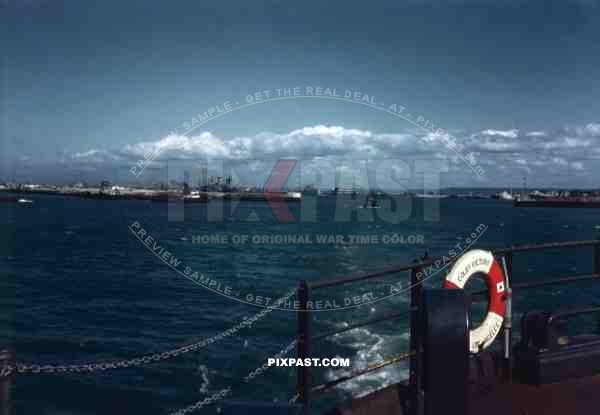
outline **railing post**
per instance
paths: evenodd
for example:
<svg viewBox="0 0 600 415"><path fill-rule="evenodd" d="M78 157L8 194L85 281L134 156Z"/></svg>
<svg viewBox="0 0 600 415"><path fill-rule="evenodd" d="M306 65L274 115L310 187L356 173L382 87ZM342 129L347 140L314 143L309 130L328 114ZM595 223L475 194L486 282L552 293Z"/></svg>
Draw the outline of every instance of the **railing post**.
<svg viewBox="0 0 600 415"><path fill-rule="evenodd" d="M597 244L593 245L594 252L593 263L593 270L594 274L600 274L600 244ZM600 313L598 316L598 324L597 328L599 335L600 333Z"/></svg>
<svg viewBox="0 0 600 415"><path fill-rule="evenodd" d="M504 347L505 379L508 383L512 383L512 339L513 335L512 324L512 280L513 258L513 252L507 252L502 258L502 263L506 281L505 287L506 291L506 312L504 322L504 331L505 343Z"/></svg>
<svg viewBox="0 0 600 415"><path fill-rule="evenodd" d="M299 359L311 358L310 331L310 324L311 316L307 304L310 296L308 284L305 280L301 280L298 285L297 292L297 298L299 302L298 321L298 332L297 355ZM310 400L311 378L310 367L306 366L298 366L297 379L297 392L299 395L299 401L302 402L304 415L310 414Z"/></svg>
<svg viewBox="0 0 600 415"><path fill-rule="evenodd" d="M410 350L415 352L410 359L409 385L410 389L409 408L410 415L419 415L423 412L422 397L422 368L420 368L421 351L416 349L420 348L419 336L421 335L420 324L420 310L422 291L422 286L421 281L422 271L422 267L414 267L411 272L411 303L410 336Z"/></svg>
<svg viewBox="0 0 600 415"><path fill-rule="evenodd" d="M594 273L596 274L600 274L600 244L595 244L594 246L593 244L594 252Z"/></svg>
<svg viewBox="0 0 600 415"><path fill-rule="evenodd" d="M459 289L428 289L423 292L424 296L421 305L422 336L419 340L422 344L423 364L422 371L424 375L423 381L424 401L424 415L468 414L468 379L469 357L469 322L467 298L463 290Z"/></svg>
<svg viewBox="0 0 600 415"><path fill-rule="evenodd" d="M7 368L15 364L15 356L13 351L6 349L2 349L0 352L0 415L9 415L12 413L11 404L11 384L14 378L14 373L3 376L4 373Z"/></svg>

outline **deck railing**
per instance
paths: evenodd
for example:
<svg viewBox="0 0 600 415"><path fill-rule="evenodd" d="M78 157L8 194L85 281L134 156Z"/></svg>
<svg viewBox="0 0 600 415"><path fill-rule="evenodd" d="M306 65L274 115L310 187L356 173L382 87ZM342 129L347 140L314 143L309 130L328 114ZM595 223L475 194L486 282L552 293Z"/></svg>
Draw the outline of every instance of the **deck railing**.
<svg viewBox="0 0 600 415"><path fill-rule="evenodd" d="M295 340L298 358L311 358L313 342L321 341L344 332L382 322L410 318L410 349L328 382L313 385L310 366L299 366L297 376L297 392L291 402L301 401L306 415L310 410L311 396L329 391L339 384L396 363L409 360L410 368L408 381L411 413L422 406L422 396L420 392L421 378L423 371L420 367L420 353L418 349L420 330L417 324L422 294L422 285L419 277L425 268L436 264L440 259L422 257L411 264L391 267L375 272L363 272L319 282L309 283L303 280L299 282L296 292L292 289L286 295L285 300L295 294L299 303L297 336ZM494 255L502 260L507 279L507 311L503 325L505 375L510 382L511 376L512 321L511 310L511 293L513 289L526 289L567 283L600 280L600 240L587 240L516 246L494 250ZM312 315L308 306L312 293L318 290L365 281L400 272L408 272L410 277L410 308L361 321L338 330L322 333L312 333L311 324ZM71 365L42 365L18 363L13 349L0 350L0 415L11 413L10 404L10 394L16 374L87 373L130 367L136 367L158 362L202 349L219 340L227 337L263 318L272 310L266 309L252 318L236 325L216 336L165 352L146 355L121 361ZM591 247L593 251L593 273L559 277L533 282L512 283L513 253L565 248L571 247ZM226 395L222 391L179 412L185 413L221 399ZM600 313L598 304L584 308L571 310L558 316L568 316L581 313ZM482 300L487 290L473 293L472 301ZM456 256L448 265L460 257ZM288 351L287 346L282 352ZM600 333L600 318L598 329ZM288 347L292 350L293 344Z"/></svg>
<svg viewBox="0 0 600 415"><path fill-rule="evenodd" d="M309 283L305 280L299 281L297 298L300 303L298 314L298 341L297 353L299 358L311 357L312 342L320 341L357 328L388 321L410 317L410 350L403 352L331 381L313 385L311 368L306 366L298 367L297 395L304 408L304 413L309 414L312 395L323 393L342 383L393 364L406 360L410 360L408 384L410 392L410 406L413 410L422 406L419 388L422 382L417 349L419 328L416 324L420 306L419 301L422 294L422 284L418 277L424 268L435 264L439 259L424 256L411 264L390 267L383 270L372 272L361 272L324 281ZM503 331L498 335L504 337L504 374L508 382L512 379L511 351L512 347L512 318L511 307L513 290L527 289L576 282L600 280L600 240L584 240L578 241L559 242L514 246L493 250L494 256L502 261L505 269L508 286L507 313L504 320ZM317 334L311 332L311 314L308 310L308 302L313 292L318 290L375 279L400 272L410 272L410 307L405 311L392 313L358 322L338 330ZM593 272L589 274L574 275L554 278L533 282L512 283L513 267L513 255L517 253L569 248L591 247L593 251ZM472 301L484 301L487 290L472 293ZM585 307L572 313L597 312L598 307ZM452 259L451 264L458 259L460 255ZM598 328L600 332L600 318Z"/></svg>

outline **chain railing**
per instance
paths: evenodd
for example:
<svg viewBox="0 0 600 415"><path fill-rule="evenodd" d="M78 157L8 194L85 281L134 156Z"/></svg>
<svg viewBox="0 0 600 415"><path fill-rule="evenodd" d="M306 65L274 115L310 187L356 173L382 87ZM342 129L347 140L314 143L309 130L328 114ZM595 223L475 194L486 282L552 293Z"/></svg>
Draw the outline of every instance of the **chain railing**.
<svg viewBox="0 0 600 415"><path fill-rule="evenodd" d="M273 311L280 304L296 294L296 289L292 289L270 306L266 307L255 315L216 335L182 347L167 351L119 361L89 363L69 365L45 364L29 364L14 361L14 354L6 351L0 360L0 383L5 384L10 381L11 376L17 374L55 374L78 373L91 373L115 369L137 367L166 360L199 350L233 335L242 329L250 327ZM184 415L213 404L221 400L231 393L232 387L227 387L189 406L174 413L173 415ZM242 382L247 382L260 376L270 367L266 363L254 370L244 377ZM275 358L281 358L296 346L298 340L295 339L275 355ZM8 400L8 396L2 396L2 400ZM6 394L11 390L8 386Z"/></svg>
<svg viewBox="0 0 600 415"><path fill-rule="evenodd" d="M261 375L269 368L268 361L260 367L251 372L245 377L243 378L246 383L252 380ZM275 355L272 357L277 360L288 354L292 349L296 347L298 341L295 338L291 343Z"/></svg>
<svg viewBox="0 0 600 415"><path fill-rule="evenodd" d="M232 391L232 387L230 386L215 393L209 397L203 399L189 406L171 414L172 415L184 415L220 401ZM247 374L240 383L246 383L260 376L269 369L268 360L261 366ZM297 345L297 339L295 339L271 358L277 359L285 356ZM288 401L291 403L295 402L298 398L295 396Z"/></svg>
<svg viewBox="0 0 600 415"><path fill-rule="evenodd" d="M226 396L231 393L231 388L227 387L215 393L210 396L199 401L194 404L187 407L176 412L172 413L172 415L184 415L201 409L206 406L211 405L221 400Z"/></svg>
<svg viewBox="0 0 600 415"><path fill-rule="evenodd" d="M186 346L164 352L147 355L139 357L112 362L85 363L76 365L46 365L19 363L9 363L4 365L0 371L0 377L5 377L10 375L15 372L19 374L42 374L65 373L84 373L101 372L106 370L121 369L132 367L137 367L170 359L189 353L197 351L220 341L230 336L247 327L251 327L255 323L260 320L276 308L275 304L279 304L284 301L289 299L296 293L295 289L290 291L271 306L266 308L253 316L214 336Z"/></svg>
<svg viewBox="0 0 600 415"><path fill-rule="evenodd" d="M312 392L319 393L323 393L342 383L355 378L375 371L390 365L396 364L406 360L415 355L415 351L410 351L385 359L380 362L368 365L364 368L357 369L348 374L328 382L319 385L312 388Z"/></svg>
<svg viewBox="0 0 600 415"><path fill-rule="evenodd" d="M300 397L300 393L296 393L293 397L288 400L288 404L295 404L298 400Z"/></svg>
<svg viewBox="0 0 600 415"><path fill-rule="evenodd" d="M197 351L222 340L259 321L275 309L277 305L297 294L302 307L298 313L300 320L298 335L294 340L276 354L274 358L283 357L297 346L299 357L310 357L310 341L321 340L342 332L383 321L392 320L411 314L411 341L416 331L412 320L419 307L418 300L421 288L418 280L412 277L419 270L435 262L434 258L424 257L419 261L410 265L398 266L371 273L362 273L323 282L319 282L309 285L302 281L298 291L294 289L289 291L271 306L265 307L262 311L247 319L216 335L185 346L159 353L150 354L125 360L66 365L32 364L14 361L14 355L7 357L6 352L0 360L0 384L14 375L38 374L91 373L122 368L137 367L166 360ZM411 308L406 312L392 314L357 323L340 330L310 337L310 320L306 305L311 290L367 280L385 275L406 271L411 272ZM331 381L314 387L310 387L310 373L305 367L303 376L299 376L298 392L287 402L291 404L301 401L306 411L310 392L324 392L343 382L407 359L411 358L410 385L418 384L418 367L414 366L416 352L411 343L411 350L378 363L373 364ZM594 280L600 276L600 240L541 244L537 245L517 246L493 251L497 255L504 256L508 266L508 274L512 273L512 253L554 248L587 246L594 246L594 272L590 275L569 277L546 282L547 285L563 282L570 282L586 280ZM187 414L222 400L232 392L233 387L227 387L185 408L173 413L173 415L182 415ZM269 366L265 363L245 376L240 383L245 383L258 377L268 370ZM514 287L530 288L544 283L522 283Z"/></svg>
<svg viewBox="0 0 600 415"><path fill-rule="evenodd" d="M289 291L286 295L277 300L272 306L267 307L252 317L244 320L236 325L214 336L199 341L195 343L164 352L146 355L139 357L117 361L101 362L67 365L46 364L46 365L24 363L5 361L3 366L0 370L0 377L7 377L14 373L23 374L53 374L76 373L90 373L123 368L138 367L166 360L199 350L233 335L244 328L250 327L270 313L277 307L276 305L294 296L296 291L295 289Z"/></svg>

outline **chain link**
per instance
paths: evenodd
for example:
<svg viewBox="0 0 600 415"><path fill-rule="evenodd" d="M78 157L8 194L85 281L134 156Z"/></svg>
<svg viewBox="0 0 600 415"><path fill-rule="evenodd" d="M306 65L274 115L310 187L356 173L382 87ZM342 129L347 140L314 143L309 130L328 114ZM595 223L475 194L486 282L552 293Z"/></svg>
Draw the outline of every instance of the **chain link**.
<svg viewBox="0 0 600 415"><path fill-rule="evenodd" d="M10 376L15 370L15 366L10 364L5 364L0 371L0 378Z"/></svg>
<svg viewBox="0 0 600 415"><path fill-rule="evenodd" d="M204 399L192 405L171 414L174 415L185 415L194 411L202 408L209 405L222 399L231 392L231 387L226 387L228 388L223 389Z"/></svg>
<svg viewBox="0 0 600 415"><path fill-rule="evenodd" d="M252 380L258 376L262 375L269 367L268 360L263 365L248 374L244 379L245 382ZM294 339L291 343L281 350L275 355L272 357L276 359L281 358L289 353L290 350L295 347L297 343L297 339Z"/></svg>
<svg viewBox="0 0 600 415"><path fill-rule="evenodd" d="M295 289L288 291L285 296L277 300L273 305L266 308L252 317L244 320L236 325L210 338L204 339L199 342L168 351L120 361L112 362L106 362L90 363L75 365L45 365L18 363L14 364L5 364L0 371L0 377L5 377L10 375L15 372L22 374L45 374L68 373L85 373L98 372L113 369L135 367L142 366L151 363L162 361L204 348L236 333L243 328L250 327L271 312L282 302L292 297L295 293Z"/></svg>
<svg viewBox="0 0 600 415"><path fill-rule="evenodd" d="M214 394L209 397L199 401L192 405L171 414L172 415L184 415L220 400L228 393L231 391L231 387L224 389L219 392ZM250 372L247 376L243 378L244 382L247 382L261 375L269 368L268 363L264 363L262 366ZM280 358L286 355L291 349L295 347L297 343L297 338L288 345L277 353L273 358ZM217 396L224 391L228 391L228 392L217 397ZM291 399L298 399L296 397Z"/></svg>

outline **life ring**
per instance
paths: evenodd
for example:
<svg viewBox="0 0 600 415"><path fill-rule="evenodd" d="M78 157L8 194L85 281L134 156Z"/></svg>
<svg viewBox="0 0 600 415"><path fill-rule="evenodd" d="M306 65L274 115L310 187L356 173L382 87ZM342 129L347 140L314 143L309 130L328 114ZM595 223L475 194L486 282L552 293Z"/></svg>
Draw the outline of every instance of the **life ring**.
<svg viewBox="0 0 600 415"><path fill-rule="evenodd" d="M469 346L471 353L477 353L488 347L494 340L501 330L504 318L506 306L505 302L506 298L504 276L502 269L491 252L482 250L473 250L467 252L459 258L447 276L444 284L444 288L458 288L463 289L470 277L477 273L482 273L485 278L489 293L489 304L487 314L482 324L478 327L470 331L470 335Z"/></svg>

